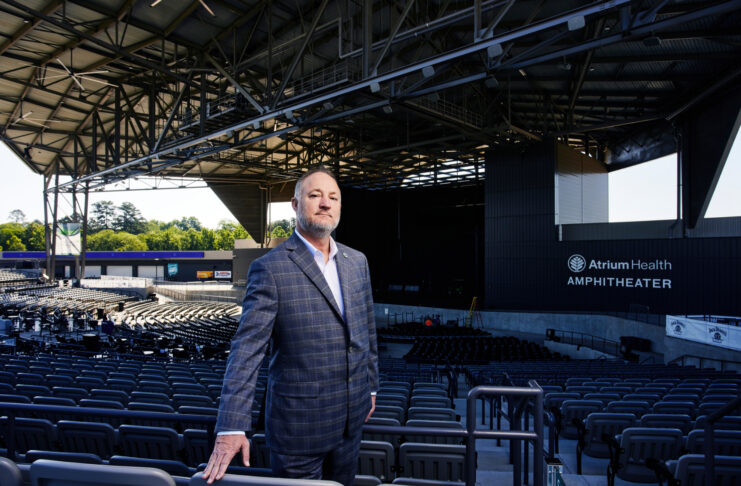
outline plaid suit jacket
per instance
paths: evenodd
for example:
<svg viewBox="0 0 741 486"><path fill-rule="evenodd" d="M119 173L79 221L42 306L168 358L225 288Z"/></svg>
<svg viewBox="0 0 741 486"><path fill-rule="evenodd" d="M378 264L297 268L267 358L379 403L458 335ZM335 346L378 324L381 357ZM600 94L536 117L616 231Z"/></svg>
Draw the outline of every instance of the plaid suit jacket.
<svg viewBox="0 0 741 486"><path fill-rule="evenodd" d="M305 455L328 451L339 444L345 431L358 431L371 407L371 391L378 390L378 365L374 314L368 264L363 254L339 243L336 258L346 317L341 315L330 289L308 249L294 234L285 242L251 264L239 328L233 339L222 391L216 430L248 430L251 425L251 414L258 371L268 344L272 340L266 407L266 440L271 450L282 454Z"/></svg>

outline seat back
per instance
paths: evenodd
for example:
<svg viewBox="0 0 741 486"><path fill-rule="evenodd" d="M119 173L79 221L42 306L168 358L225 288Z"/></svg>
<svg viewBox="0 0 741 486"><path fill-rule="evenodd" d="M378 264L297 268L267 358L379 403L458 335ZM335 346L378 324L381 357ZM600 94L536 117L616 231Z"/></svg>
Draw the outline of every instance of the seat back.
<svg viewBox="0 0 741 486"><path fill-rule="evenodd" d="M560 434L566 438L573 439L577 438L577 428L573 423L573 419L582 420L591 413L602 411L603 407L603 403L599 400L565 400L561 405L561 414L562 418L561 422L562 426Z"/></svg>
<svg viewBox="0 0 741 486"><path fill-rule="evenodd" d="M606 458L610 457L609 450L607 443L602 440L603 434L614 436L621 433L626 428L635 426L637 422L636 417L632 414L626 413L592 412L585 419L585 443L583 452L587 455L593 457Z"/></svg>
<svg viewBox="0 0 741 486"><path fill-rule="evenodd" d="M741 431L735 430L714 430L713 436L714 450L714 454L728 456L741 456ZM688 433L685 448L690 454L704 454L706 449L705 442L705 429L696 429Z"/></svg>
<svg viewBox="0 0 741 486"><path fill-rule="evenodd" d="M399 464L403 469L403 475L424 479L451 481L463 481L465 468L465 446L459 445L425 444L409 442L399 446Z"/></svg>
<svg viewBox="0 0 741 486"><path fill-rule="evenodd" d="M121 425L118 430L120 444L123 449L125 455L129 456L145 458L174 460L179 459L178 452L181 446L179 436L175 430L167 427L155 427L132 425Z"/></svg>
<svg viewBox="0 0 741 486"><path fill-rule="evenodd" d="M645 465L645 460L651 458L663 461L677 458L682 447L683 443L682 431L678 429L662 428L631 427L624 430L621 437L620 445L622 450L619 460L618 477L627 481L638 482L651 482L655 480L655 473Z"/></svg>
<svg viewBox="0 0 741 486"><path fill-rule="evenodd" d="M408 420L443 420L456 421L456 415L454 410L448 408L428 407L410 407L408 411Z"/></svg>
<svg viewBox="0 0 741 486"><path fill-rule="evenodd" d="M12 461L4 457L0 457L0 486L23 486L23 480L21 472L17 465Z"/></svg>
<svg viewBox="0 0 741 486"><path fill-rule="evenodd" d="M51 450L55 448L54 444L57 437L57 432L56 428L49 420L37 418L31 418L17 417L14 419L15 441L15 450L20 454L32 449L43 450ZM8 417L0 417L0 437L3 437L7 444L8 430Z"/></svg>
<svg viewBox="0 0 741 486"><path fill-rule="evenodd" d="M692 426L692 420L690 416L685 414L661 414L649 413L642 416L640 420L640 427L663 428L676 428L681 430L685 434L689 432Z"/></svg>
<svg viewBox="0 0 741 486"><path fill-rule="evenodd" d="M116 432L110 424L95 422L59 421L57 425L59 437L63 450L69 452L88 452L96 454L102 458L106 459L113 455L116 442Z"/></svg>
<svg viewBox="0 0 741 486"><path fill-rule="evenodd" d="M388 442L395 446L399 445L401 436L397 434L390 434L367 432L364 429L362 436L362 440ZM368 420L367 425L375 425L400 426L398 419L377 417L375 414Z"/></svg>
<svg viewBox="0 0 741 486"><path fill-rule="evenodd" d="M152 468L90 464L65 462L40 459L32 464L30 468L30 477L33 486L78 486L97 485L138 486L146 485L151 486L175 486L175 481L169 474L164 471Z"/></svg>
<svg viewBox="0 0 741 486"><path fill-rule="evenodd" d="M360 453L358 459L358 465L357 474L376 476L384 482L389 482L393 479L392 472L394 465L394 448L389 442L371 441L362 440L360 447Z"/></svg>
<svg viewBox="0 0 741 486"><path fill-rule="evenodd" d="M407 442L416 442L438 444L461 444L463 439L464 438L436 435L417 435L409 434L404 436ZM411 427L432 427L465 430L462 424L456 421L430 420L422 420L414 419L407 421L406 426Z"/></svg>
<svg viewBox="0 0 741 486"><path fill-rule="evenodd" d="M704 454L685 454L678 459L675 474L675 478L679 480L682 486L705 486L707 483L706 478L705 459ZM735 457L719 455L715 457L715 479L709 483L718 486L733 486L741 484L741 457Z"/></svg>

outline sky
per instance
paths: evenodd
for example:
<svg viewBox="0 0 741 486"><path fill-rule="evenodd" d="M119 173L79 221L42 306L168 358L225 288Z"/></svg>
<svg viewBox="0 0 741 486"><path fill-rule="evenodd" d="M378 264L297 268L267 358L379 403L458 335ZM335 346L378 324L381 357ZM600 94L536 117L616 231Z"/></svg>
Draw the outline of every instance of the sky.
<svg viewBox="0 0 741 486"><path fill-rule="evenodd" d="M609 178L609 222L672 219L676 218L676 154L610 173ZM169 221L187 216L195 216L207 227L216 228L221 220L235 220L232 214L209 188L90 193L90 205L97 201L110 200L117 206L126 201L133 203L141 212L144 218ZM2 176L0 180L0 223L8 221L10 212L16 209L22 210L29 221L36 219L43 221L43 177L34 173L2 143L0 143L0 165ZM741 136L737 136L708 209L706 217L741 216ZM295 215L289 203L278 203L271 208L271 221L290 218ZM60 217L72 213L71 199L60 200Z"/></svg>

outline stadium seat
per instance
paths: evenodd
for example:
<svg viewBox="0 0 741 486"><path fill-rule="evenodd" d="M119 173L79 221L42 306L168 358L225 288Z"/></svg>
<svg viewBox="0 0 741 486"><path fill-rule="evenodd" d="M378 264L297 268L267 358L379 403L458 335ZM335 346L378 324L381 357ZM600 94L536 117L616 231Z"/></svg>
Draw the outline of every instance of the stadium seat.
<svg viewBox="0 0 741 486"><path fill-rule="evenodd" d="M608 480L608 486L613 486L616 475L625 481L638 482L654 482L656 477L655 472L645 465L648 458L663 461L677 458L683 445L682 431L678 429L631 427L626 429L618 436L618 440L607 440L610 448L611 457L607 472Z"/></svg>
<svg viewBox="0 0 741 486"><path fill-rule="evenodd" d="M401 407L397 406L376 405L373 415L373 418L391 418L397 420L400 424L404 424L405 420L405 409Z"/></svg>
<svg viewBox="0 0 741 486"><path fill-rule="evenodd" d="M583 399L588 400L599 400L606 406L609 402L616 401L620 400L620 395L613 393L603 393L597 392L599 393L588 393L583 396Z"/></svg>
<svg viewBox="0 0 741 486"><path fill-rule="evenodd" d="M109 458L109 465L126 466L147 467L160 469L174 476L189 477L195 473L195 469L190 468L180 461L174 460L155 459L138 457L121 456L116 455Z"/></svg>
<svg viewBox="0 0 741 486"><path fill-rule="evenodd" d="M465 486L465 483L458 481L440 481L411 478L401 477L394 480L392 484L411 486Z"/></svg>
<svg viewBox="0 0 741 486"><path fill-rule="evenodd" d="M714 450L714 454L728 456L741 456L741 431L735 430L714 430L713 436ZM705 443L705 429L694 429L687 436L684 448L689 454L704 454L706 450Z"/></svg>
<svg viewBox="0 0 741 486"><path fill-rule="evenodd" d="M211 453L211 447L208 440L208 431L200 429L187 429L183 431L183 446L187 464L191 466L197 465L208 461ZM250 451L252 456L254 451Z"/></svg>
<svg viewBox="0 0 741 486"><path fill-rule="evenodd" d="M52 450L56 449L55 442L57 438L57 428L48 419L17 417L14 420L14 427L15 449L16 453L24 453L29 450L35 449L44 450ZM0 435L6 444L8 439L8 417L0 417Z"/></svg>
<svg viewBox="0 0 741 486"><path fill-rule="evenodd" d="M378 478L374 476L368 475L356 475L354 479L353 486L378 486L382 484L382 481Z"/></svg>
<svg viewBox="0 0 741 486"><path fill-rule="evenodd" d="M4 457L0 457L0 486L23 486L23 481L21 471L13 461Z"/></svg>
<svg viewBox="0 0 741 486"><path fill-rule="evenodd" d="M697 406L695 403L687 401L661 401L654 404L651 410L654 413L673 413L690 415L691 417L695 417L697 410Z"/></svg>
<svg viewBox="0 0 741 486"><path fill-rule="evenodd" d="M100 457L95 454L89 453L78 453L55 451L30 450L25 453L25 462L32 463L39 459L47 459L59 461L95 464L104 464L104 461Z"/></svg>
<svg viewBox="0 0 741 486"><path fill-rule="evenodd" d="M601 401L597 400L566 400L561 404L560 413L560 426L557 437L561 436L568 439L577 439L578 435L577 428L575 421L579 422L586 418L590 413L602 411L603 405Z"/></svg>
<svg viewBox="0 0 741 486"><path fill-rule="evenodd" d="M247 476L231 474L226 474L223 478L218 481L218 486L342 486L338 483L333 481L322 480L289 479L254 476ZM202 473L198 472L192 476L188 486L209 486L202 477Z"/></svg>
<svg viewBox="0 0 741 486"><path fill-rule="evenodd" d="M65 462L40 459L32 464L30 468L30 475L33 486L69 486L106 485L129 486L175 486L175 482L171 476L164 471L152 468L103 465Z"/></svg>
<svg viewBox="0 0 741 486"><path fill-rule="evenodd" d="M408 410L408 420L443 420L456 421L456 414L454 410L448 408L428 407L410 407Z"/></svg>
<svg viewBox="0 0 741 486"><path fill-rule="evenodd" d="M358 465L357 474L375 476L385 482L392 480L393 476L394 465L394 448L390 443L386 442L369 441L363 440L360 446L360 453L358 461Z"/></svg>
<svg viewBox="0 0 741 486"><path fill-rule="evenodd" d="M463 439L462 437L456 437L437 435L413 435L405 434L405 440L409 442L434 443L439 444L451 444L458 445L462 443ZM452 429L465 430L461 422L454 421L432 420L420 420L415 419L407 421L406 426L411 427L435 427Z"/></svg>
<svg viewBox="0 0 741 486"><path fill-rule="evenodd" d="M389 442L395 447L399 445L401 437L399 434L388 434L369 432L364 430L362 434L362 440ZM377 417L375 412L368 421L367 425L401 426L398 420L393 418L389 418Z"/></svg>
<svg viewBox="0 0 741 486"><path fill-rule="evenodd" d="M125 455L129 456L156 459L176 460L180 459L178 452L182 447L182 440L175 430L167 427L152 427L132 425L121 425L118 430L119 442Z"/></svg>
<svg viewBox="0 0 741 486"><path fill-rule="evenodd" d="M158 403L167 405L171 405L171 401L169 396L165 393L151 392L137 391L133 391L130 395L131 401L151 403Z"/></svg>
<svg viewBox="0 0 741 486"><path fill-rule="evenodd" d="M88 390L84 388L56 386L52 388L52 392L53 396L65 398L69 398L77 402L81 399L85 398L89 398L89 394Z"/></svg>
<svg viewBox="0 0 741 486"><path fill-rule="evenodd" d="M692 418L688 415L684 414L657 414L649 413L643 415L640 420L640 427L661 428L676 428L681 430L686 435L691 429L693 424Z"/></svg>
<svg viewBox="0 0 741 486"><path fill-rule="evenodd" d="M706 478L705 459L704 454L685 454L678 459L674 476L682 486L706 486L707 483ZM715 457L715 479L709 483L718 486L735 486L741 483L741 457L736 456L734 457L719 455Z"/></svg>
<svg viewBox="0 0 741 486"><path fill-rule="evenodd" d="M250 439L251 446L250 451L250 462L251 466L263 468L270 468L270 451L267 446L266 439L264 434L254 434Z"/></svg>
<svg viewBox="0 0 741 486"><path fill-rule="evenodd" d="M63 450L67 452L89 452L97 455L104 459L108 458L114 454L114 449L117 442L116 430L109 424L96 422L60 421L57 424L58 434Z"/></svg>
<svg viewBox="0 0 741 486"><path fill-rule="evenodd" d="M410 400L410 406L413 407L444 408L452 408L451 400L446 396L445 397L432 395L413 395Z"/></svg>
<svg viewBox="0 0 741 486"><path fill-rule="evenodd" d="M89 393L89 398L96 400L107 400L120 402L124 406L129 402L130 394L121 390L111 389L91 389Z"/></svg>
<svg viewBox="0 0 741 486"><path fill-rule="evenodd" d="M595 412L588 414L583 423L578 429L577 454L577 474L581 474L582 454L592 457L603 458L610 458L610 451L607 442L602 438L606 435L610 437L620 434L626 428L635 426L637 422L636 418L633 414L625 413L614 413Z"/></svg>
<svg viewBox="0 0 741 486"><path fill-rule="evenodd" d="M732 430L741 430L741 416L735 415L730 415L721 418L713 424L713 428L717 429ZM705 428L708 416L706 415L702 415L697 417L694 428L699 429L703 429Z"/></svg>
<svg viewBox="0 0 741 486"><path fill-rule="evenodd" d="M610 402L604 411L616 413L632 413L638 418L652 409L649 403L650 402L638 400L620 400L618 401Z"/></svg>
<svg viewBox="0 0 741 486"><path fill-rule="evenodd" d="M378 393L376 399L376 406L394 406L404 408L406 408L408 403L408 397L404 395L390 394L382 393Z"/></svg>
<svg viewBox="0 0 741 486"><path fill-rule="evenodd" d="M465 466L465 446L458 445L425 444L409 442L401 445L399 449L399 463L400 471L406 476L423 479L454 481L463 481Z"/></svg>

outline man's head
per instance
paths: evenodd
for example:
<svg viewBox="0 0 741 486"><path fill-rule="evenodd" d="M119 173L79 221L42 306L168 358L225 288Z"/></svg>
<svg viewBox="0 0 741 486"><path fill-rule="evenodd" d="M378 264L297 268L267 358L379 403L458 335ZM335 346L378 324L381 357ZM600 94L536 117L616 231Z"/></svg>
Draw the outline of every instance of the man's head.
<svg viewBox="0 0 741 486"><path fill-rule="evenodd" d="M339 187L333 174L327 169L320 166L305 173L297 180L294 195L291 201L293 209L296 213L298 230L304 235L319 238L326 238L334 231L339 223L341 206L341 196Z"/></svg>

